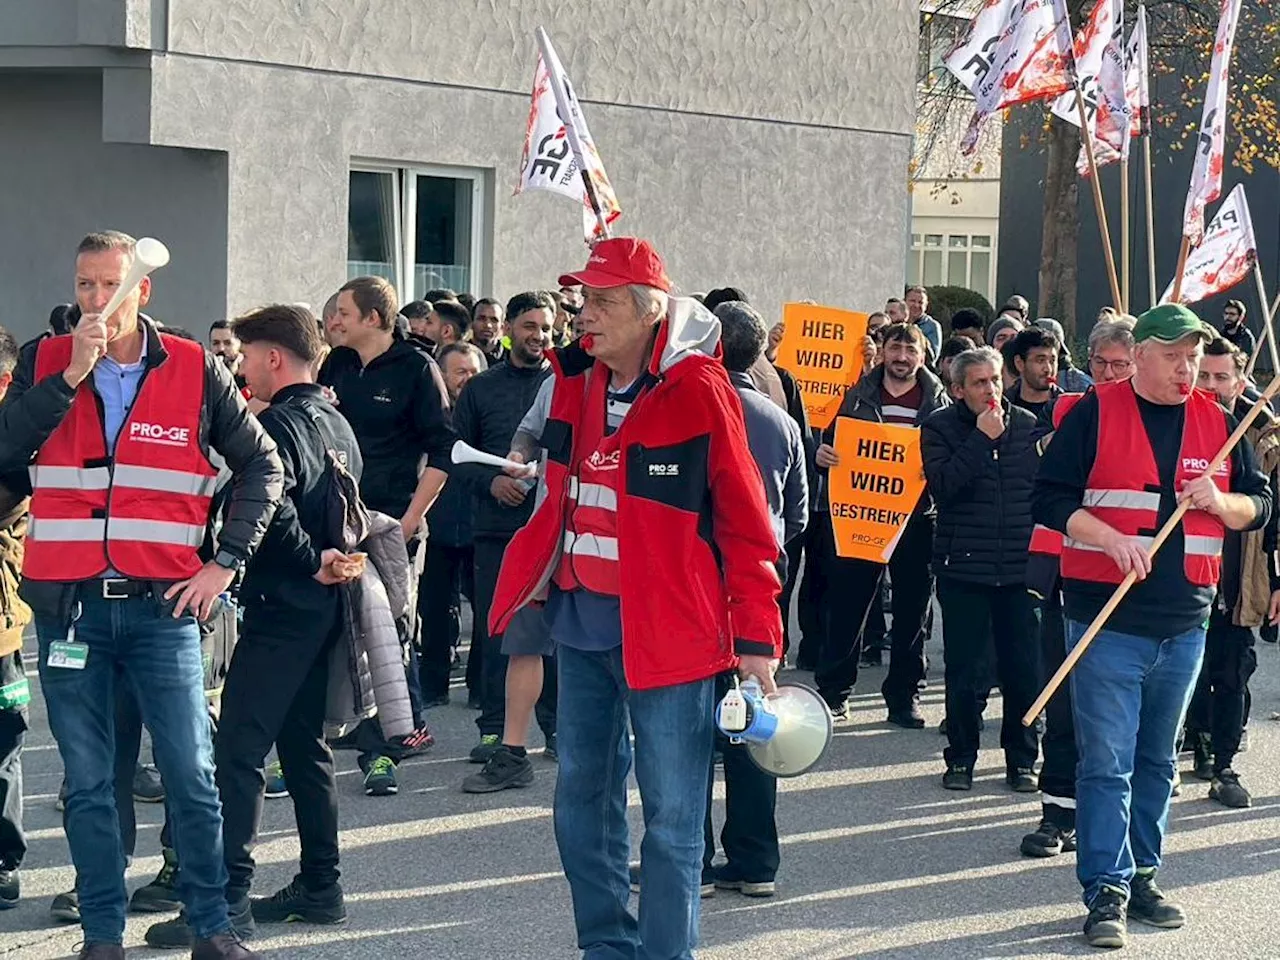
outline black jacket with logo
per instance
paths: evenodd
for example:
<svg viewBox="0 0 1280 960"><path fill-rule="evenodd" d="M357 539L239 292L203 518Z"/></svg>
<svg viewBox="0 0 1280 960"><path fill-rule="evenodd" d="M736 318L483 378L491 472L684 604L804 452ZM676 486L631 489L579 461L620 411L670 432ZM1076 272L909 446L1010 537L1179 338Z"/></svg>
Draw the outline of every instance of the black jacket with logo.
<svg viewBox="0 0 1280 960"><path fill-rule="evenodd" d="M448 472L454 435L449 416L449 401L439 368L431 357L397 334L388 350L364 366L356 350L339 346L329 354L317 380L333 389L339 399L338 410L348 420L357 439L364 462L364 474L361 485L362 498L368 507L400 519L406 511L417 487L421 457L426 454L429 466Z"/></svg>

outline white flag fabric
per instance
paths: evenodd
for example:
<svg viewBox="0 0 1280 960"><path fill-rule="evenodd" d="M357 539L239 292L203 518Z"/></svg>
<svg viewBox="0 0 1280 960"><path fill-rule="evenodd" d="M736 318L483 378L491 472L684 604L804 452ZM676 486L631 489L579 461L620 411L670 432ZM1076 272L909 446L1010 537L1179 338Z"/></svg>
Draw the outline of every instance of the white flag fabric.
<svg viewBox="0 0 1280 960"><path fill-rule="evenodd" d="M1097 81L1097 105L1094 124L1096 140L1121 153L1123 157L1128 157L1132 110L1127 94L1127 54L1123 31L1123 0L1117 0L1117 16L1113 33L1104 49L1102 62Z"/></svg>
<svg viewBox="0 0 1280 960"><path fill-rule="evenodd" d="M986 0L971 22L967 34L946 55L943 61L946 67L970 93L975 93L978 85L991 69L993 55L1018 0Z"/></svg>
<svg viewBox="0 0 1280 960"><path fill-rule="evenodd" d="M1148 82L1148 62L1146 16L1145 6L1138 7L1137 21L1126 47L1125 94L1129 109L1130 135L1120 150L1114 149L1099 137L1094 140L1095 159L1099 167L1127 158L1132 138L1150 134L1150 100ZM1077 164L1077 170L1080 176L1087 177L1089 173L1087 158L1082 149Z"/></svg>
<svg viewBox="0 0 1280 960"><path fill-rule="evenodd" d="M1221 195L1225 150L1225 130L1228 113L1229 70L1242 0L1221 0L1221 15L1215 41L1213 57L1196 150L1194 165L1184 211L1183 235L1194 245L1200 243L1204 235L1204 218L1206 206Z"/></svg>
<svg viewBox="0 0 1280 960"><path fill-rule="evenodd" d="M611 224L621 215L621 209L606 174L570 81L546 35L539 29L539 41L544 42L545 55L540 51L536 64L531 103L516 193L541 190L567 196L584 206L584 233L589 243L603 235L586 191L579 163L585 163L606 223Z"/></svg>
<svg viewBox="0 0 1280 960"><path fill-rule="evenodd" d="M1227 290L1247 278L1256 260L1257 246L1243 184L1235 187L1220 207L1210 224L1202 243L1191 252L1186 263L1179 301L1186 304L1196 303ZM1173 292L1171 283L1160 302L1170 302Z"/></svg>
<svg viewBox="0 0 1280 960"><path fill-rule="evenodd" d="M963 153L968 156L976 148L985 120L995 112L1015 105L1056 96L1073 88L1070 24L1064 0L1021 0L1011 7L1009 19L993 50L988 71L974 84L975 110L961 147Z"/></svg>
<svg viewBox="0 0 1280 960"><path fill-rule="evenodd" d="M1098 0L1088 18L1075 37L1073 47L1076 74L1084 97L1087 117L1092 128L1096 110L1098 81L1103 65L1106 48L1119 24L1119 13L1123 0ZM1057 117L1076 126L1080 123L1075 91L1073 89L1056 98L1051 111Z"/></svg>

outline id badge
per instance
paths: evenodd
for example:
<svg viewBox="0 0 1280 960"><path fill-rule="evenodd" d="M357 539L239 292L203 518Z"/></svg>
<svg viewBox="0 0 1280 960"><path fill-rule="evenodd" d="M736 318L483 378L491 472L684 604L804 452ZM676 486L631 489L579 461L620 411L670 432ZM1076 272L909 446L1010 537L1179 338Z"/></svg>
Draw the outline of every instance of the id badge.
<svg viewBox="0 0 1280 960"><path fill-rule="evenodd" d="M85 668L89 651L88 645L71 639L73 635L69 630L69 638L65 641L55 641L50 644L48 657L46 662L48 667L81 670Z"/></svg>

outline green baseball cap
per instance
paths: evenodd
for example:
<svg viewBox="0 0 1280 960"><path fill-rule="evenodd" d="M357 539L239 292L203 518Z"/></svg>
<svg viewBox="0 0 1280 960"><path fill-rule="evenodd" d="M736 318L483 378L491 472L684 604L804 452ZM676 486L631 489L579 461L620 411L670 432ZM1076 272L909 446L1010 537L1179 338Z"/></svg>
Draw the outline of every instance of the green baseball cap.
<svg viewBox="0 0 1280 960"><path fill-rule="evenodd" d="M1198 335L1207 343L1214 339L1215 333L1191 310L1180 304L1163 304L1149 310L1138 317L1132 333L1136 343L1151 340L1167 343L1173 343L1189 337Z"/></svg>

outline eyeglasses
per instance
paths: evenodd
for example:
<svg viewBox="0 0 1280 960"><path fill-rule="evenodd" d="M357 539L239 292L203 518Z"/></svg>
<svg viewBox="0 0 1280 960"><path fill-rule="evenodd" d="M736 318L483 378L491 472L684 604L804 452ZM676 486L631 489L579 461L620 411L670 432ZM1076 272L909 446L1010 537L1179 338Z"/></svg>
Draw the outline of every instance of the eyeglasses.
<svg viewBox="0 0 1280 960"><path fill-rule="evenodd" d="M1133 364L1131 360L1123 359L1109 361L1096 357L1089 357L1090 366L1101 369L1110 371L1116 374L1123 374L1129 371Z"/></svg>

